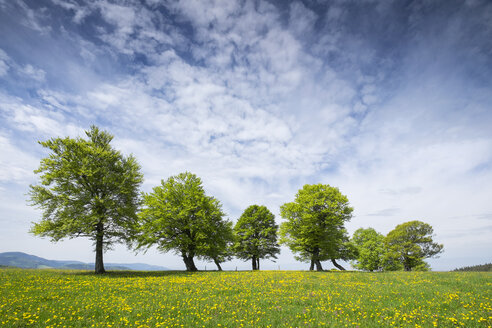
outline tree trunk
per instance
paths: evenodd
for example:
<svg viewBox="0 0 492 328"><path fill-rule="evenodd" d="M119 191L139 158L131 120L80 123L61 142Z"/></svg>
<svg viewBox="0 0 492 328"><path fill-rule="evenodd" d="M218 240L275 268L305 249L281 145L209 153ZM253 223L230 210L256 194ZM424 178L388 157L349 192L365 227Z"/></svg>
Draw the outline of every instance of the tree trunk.
<svg viewBox="0 0 492 328"><path fill-rule="evenodd" d="M256 256L253 255L252 260L252 270L257 270L257 265Z"/></svg>
<svg viewBox="0 0 492 328"><path fill-rule="evenodd" d="M188 258L186 254L184 253L182 253L182 257L183 261L184 262L186 267L186 271L190 271L190 266Z"/></svg>
<svg viewBox="0 0 492 328"><path fill-rule="evenodd" d="M405 256L403 258L403 262L404 270L407 271L411 271L412 269L411 263L409 259Z"/></svg>
<svg viewBox="0 0 492 328"><path fill-rule="evenodd" d="M104 228L102 223L98 223L96 227L96 248L95 269L95 274L101 274L105 273L104 265L103 260L103 246Z"/></svg>
<svg viewBox="0 0 492 328"><path fill-rule="evenodd" d="M260 270L260 259L258 256L257 261L257 270Z"/></svg>
<svg viewBox="0 0 492 328"><path fill-rule="evenodd" d="M186 253L182 253L182 257L184 262L186 266L186 270L191 272L198 271L194 263L193 256L194 255L187 255Z"/></svg>
<svg viewBox="0 0 492 328"><path fill-rule="evenodd" d="M314 269L314 262L311 258L310 269L308 270L313 271Z"/></svg>
<svg viewBox="0 0 492 328"><path fill-rule="evenodd" d="M313 252L313 254L311 260L316 266L316 270L319 271L323 271L323 269L321 263L319 259L319 249L317 248L315 248Z"/></svg>
<svg viewBox="0 0 492 328"><path fill-rule="evenodd" d="M216 264L218 271L223 271L221 267L220 262L216 259L214 259L214 263Z"/></svg>
<svg viewBox="0 0 492 328"><path fill-rule="evenodd" d="M189 256L188 259L189 257L190 267L190 271L194 271L192 272L198 271L197 267L195 265L193 256Z"/></svg>
<svg viewBox="0 0 492 328"><path fill-rule="evenodd" d="M332 264L340 270L343 271L345 271L345 269L339 264L334 260L336 259L331 259Z"/></svg>

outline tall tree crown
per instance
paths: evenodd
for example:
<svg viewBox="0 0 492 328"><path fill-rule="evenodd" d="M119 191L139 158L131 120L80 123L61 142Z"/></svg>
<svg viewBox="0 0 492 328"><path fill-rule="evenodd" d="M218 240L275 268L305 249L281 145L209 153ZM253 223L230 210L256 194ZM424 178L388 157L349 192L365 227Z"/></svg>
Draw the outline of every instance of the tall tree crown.
<svg viewBox="0 0 492 328"><path fill-rule="evenodd" d="M39 207L43 210L43 216L40 222L33 225L31 232L37 235L50 237L55 241L68 237L87 236L92 238L96 223L101 222L105 225L105 236L126 239L126 229L136 217L136 212L140 203L138 188L144 180L139 165L132 155L126 157L111 147L110 143L113 138L110 134L94 126L86 133L89 139L55 138L39 143L51 151L48 157L42 159L39 168L34 172L40 174L40 185L31 185L29 193L31 205ZM107 238L106 246L114 240Z"/></svg>
<svg viewBox="0 0 492 328"><path fill-rule="evenodd" d="M346 251L348 238L343 224L351 218L353 209L349 204L347 197L340 192L338 188L322 184L314 185L305 185L298 192L293 202L286 203L281 206L281 216L285 219L280 228L280 242L288 246L299 261L316 261L319 270L321 267L320 260L344 258L353 256Z"/></svg>
<svg viewBox="0 0 492 328"><path fill-rule="evenodd" d="M182 256L188 270L193 271L197 270L192 260L195 256L207 258L226 258L227 254L223 248L227 246L231 235L229 223L223 219L225 215L218 200L205 194L201 179L192 173L187 172L171 177L167 181L162 180L161 185L153 188L153 192L144 194L144 207L140 213L140 232L138 238L139 248L156 245L158 249L165 252L172 251Z"/></svg>
<svg viewBox="0 0 492 328"><path fill-rule="evenodd" d="M132 155L126 157L110 146L113 136L93 125L86 133L88 139L76 138L53 138L39 143L50 151L49 155L41 160L39 168L34 172L40 174L40 184L30 186L29 197L30 205L40 208L43 212L41 221L33 224L30 233L44 237L49 237L54 241L82 236L92 238L96 243L96 250L100 252L102 266L102 247L108 247L115 242L129 242L137 217L136 213L140 204L139 188L143 180L140 166Z"/></svg>
<svg viewBox="0 0 492 328"><path fill-rule="evenodd" d="M244 211L234 227L234 232L236 237L236 241L234 245L235 254L240 258L245 260L253 258L259 259L266 258L275 258L280 251L277 241L277 236L278 226L275 222L275 217L265 206L251 205Z"/></svg>

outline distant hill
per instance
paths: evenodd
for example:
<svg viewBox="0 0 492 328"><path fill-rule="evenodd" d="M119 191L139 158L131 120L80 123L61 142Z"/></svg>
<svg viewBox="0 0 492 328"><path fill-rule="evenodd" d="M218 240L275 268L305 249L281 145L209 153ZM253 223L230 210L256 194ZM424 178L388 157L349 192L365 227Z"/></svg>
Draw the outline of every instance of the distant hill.
<svg viewBox="0 0 492 328"><path fill-rule="evenodd" d="M486 263L486 264L471 266L464 267L455 269L455 270L452 271L475 271L488 272L492 271L492 263Z"/></svg>
<svg viewBox="0 0 492 328"><path fill-rule="evenodd" d="M86 263L78 261L67 261L49 260L36 256L20 252L5 252L0 254L0 266L5 266L23 268L29 269L44 268L71 269L86 270L94 270L94 263ZM145 263L105 263L105 268L109 270L125 270L148 271L160 271L169 270L168 268L160 266L144 264Z"/></svg>

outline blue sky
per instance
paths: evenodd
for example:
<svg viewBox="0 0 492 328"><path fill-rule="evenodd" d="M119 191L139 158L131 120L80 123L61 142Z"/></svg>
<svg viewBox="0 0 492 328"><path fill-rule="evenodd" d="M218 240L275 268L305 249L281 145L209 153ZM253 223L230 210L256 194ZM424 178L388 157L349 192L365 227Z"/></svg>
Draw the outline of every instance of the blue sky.
<svg viewBox="0 0 492 328"><path fill-rule="evenodd" d="M326 183L340 188L356 210L347 227L350 233L360 227L372 227L385 234L400 223L417 219L433 225L436 239L446 247L440 259L429 260L434 269L441 270L491 261L492 227L492 2L488 1L340 1L197 1L90 1L60 0L16 1L0 0L0 251L21 251L53 259L94 260L91 242L82 238L55 243L28 234L30 222L39 220L41 213L25 204L28 185L37 181L33 171L46 153L36 141L58 136L79 136L94 123L115 135L114 146L137 157L145 175L144 191L149 191L162 180L188 170L201 177L208 193L220 199L229 218L235 221L246 207L254 203L268 206L280 224L279 205L294 199L295 192L307 183ZM179 269L184 268L181 258L152 250L138 255L119 246L104 255L107 262L145 262ZM284 248L277 263L265 262L262 268L305 268ZM235 261L225 264L224 268L249 268L249 263Z"/></svg>

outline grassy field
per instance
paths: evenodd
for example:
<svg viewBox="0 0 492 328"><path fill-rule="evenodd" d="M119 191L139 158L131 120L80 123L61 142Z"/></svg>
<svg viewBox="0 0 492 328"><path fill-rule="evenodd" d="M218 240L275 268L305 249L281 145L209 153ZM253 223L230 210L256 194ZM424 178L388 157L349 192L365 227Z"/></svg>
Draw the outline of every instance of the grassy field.
<svg viewBox="0 0 492 328"><path fill-rule="evenodd" d="M67 271L0 269L0 327L248 327L492 327L492 273L462 272L436 273L387 273L268 271L252 272L114 272L101 276L82 271Z"/></svg>

